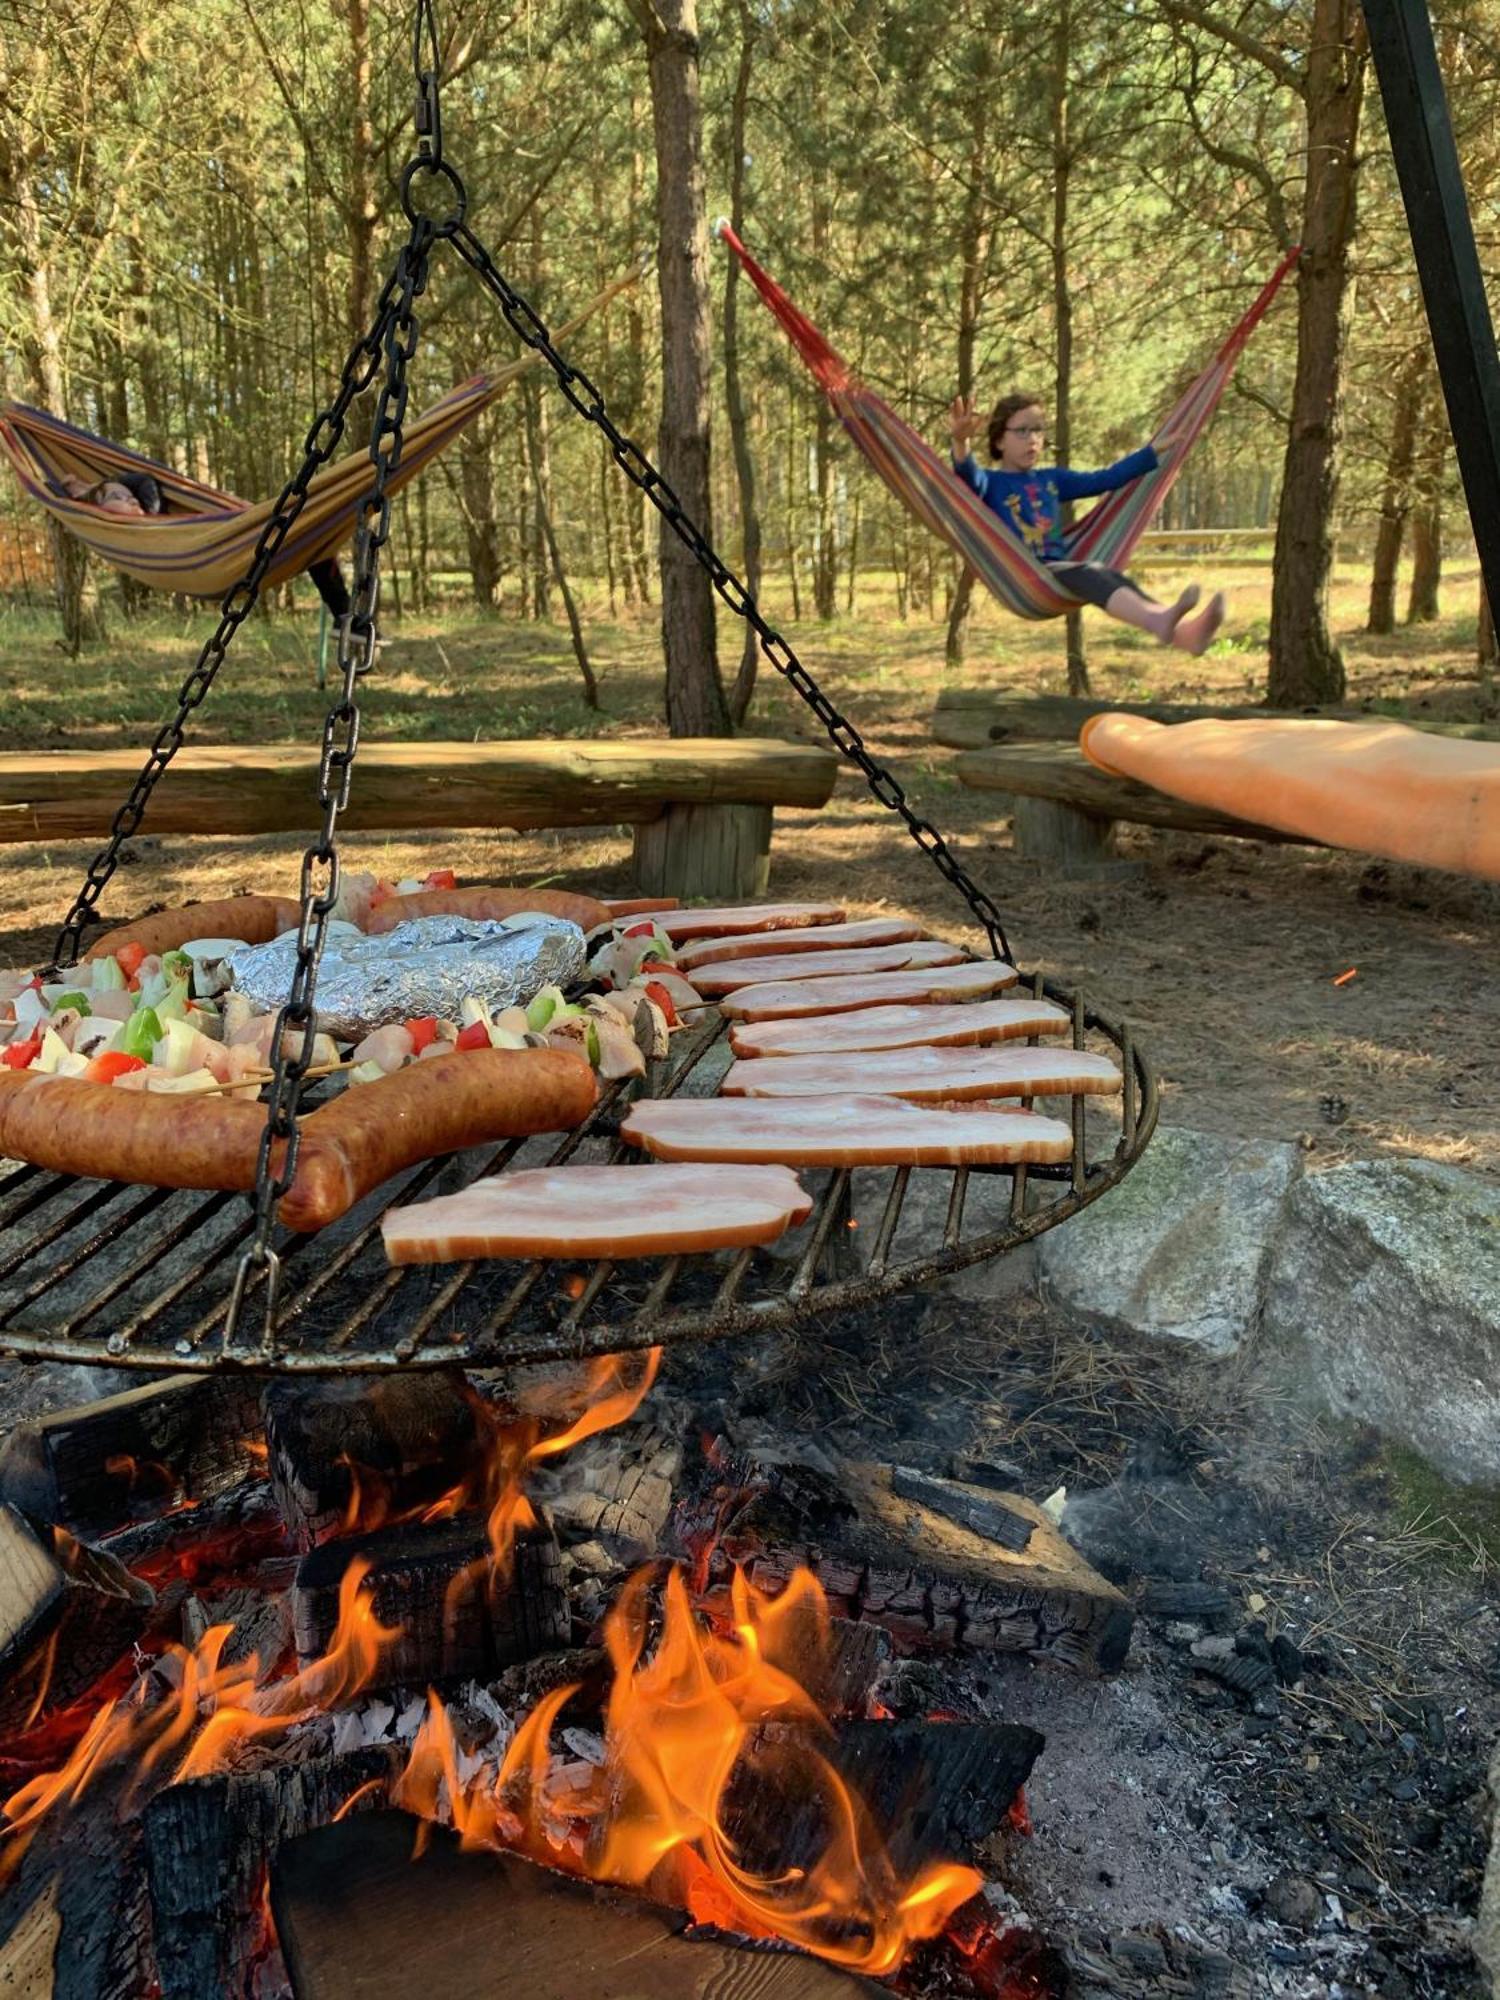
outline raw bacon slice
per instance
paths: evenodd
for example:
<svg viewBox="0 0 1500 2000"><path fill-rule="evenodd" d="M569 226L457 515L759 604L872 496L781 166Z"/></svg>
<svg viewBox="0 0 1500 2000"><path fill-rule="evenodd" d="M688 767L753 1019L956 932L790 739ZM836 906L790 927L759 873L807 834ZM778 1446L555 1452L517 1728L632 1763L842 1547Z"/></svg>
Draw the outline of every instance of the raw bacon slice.
<svg viewBox="0 0 1500 2000"><path fill-rule="evenodd" d="M1025 1110L923 1107L889 1096L850 1095L784 1099L669 1099L637 1101L619 1128L626 1141L664 1160L779 1162L789 1166L941 1166L1057 1162L1070 1157L1072 1142L1069 1125Z"/></svg>
<svg viewBox="0 0 1500 2000"><path fill-rule="evenodd" d="M792 1173L783 1166L701 1167L568 1164L484 1178L456 1193L388 1210L380 1225L391 1263L441 1263L482 1258L627 1258L690 1253L773 1242L808 1215L813 1204Z"/></svg>
<svg viewBox="0 0 1500 2000"><path fill-rule="evenodd" d="M795 929L842 922L846 915L845 907L831 904L789 903L667 911L653 918L655 927L674 940Z"/></svg>
<svg viewBox="0 0 1500 2000"><path fill-rule="evenodd" d="M774 981L735 990L719 1002L722 1013L733 1019L759 1020L846 1012L896 1003L920 1004L985 999L1018 981L1017 970L1002 961L984 960L936 968ZM1039 1032L1053 1031L1046 1024L1053 1019L1066 1020L1062 1010L1042 1001L1033 1003L1044 1023Z"/></svg>
<svg viewBox="0 0 1500 2000"><path fill-rule="evenodd" d="M1086 1092L1107 1093L1121 1089L1121 1074L1105 1057L1072 1049L996 1047L912 1047L895 1049L737 1061L729 1066L720 1087L725 1096L773 1097L830 1095L845 1091L873 1091L920 1103Z"/></svg>
<svg viewBox="0 0 1500 2000"><path fill-rule="evenodd" d="M926 935L918 921L904 918L874 918L859 921L811 927L789 932L747 933L737 937L717 936L685 943L675 956L678 968L688 974L694 966L764 953L830 951L898 943L922 938Z"/></svg>
<svg viewBox="0 0 1500 2000"><path fill-rule="evenodd" d="M771 979L798 980L945 966L961 963L967 954L957 948L938 941L913 941L858 950L821 952L788 952L694 965L691 975L692 984L704 995L716 995Z"/></svg>
<svg viewBox="0 0 1500 2000"><path fill-rule="evenodd" d="M736 1056L750 1058L840 1054L848 1051L990 1044L1034 1032L1035 1003L1029 999L1002 999L967 1003L868 1007L845 1013L801 1016L788 1019L734 1023L729 1040Z"/></svg>

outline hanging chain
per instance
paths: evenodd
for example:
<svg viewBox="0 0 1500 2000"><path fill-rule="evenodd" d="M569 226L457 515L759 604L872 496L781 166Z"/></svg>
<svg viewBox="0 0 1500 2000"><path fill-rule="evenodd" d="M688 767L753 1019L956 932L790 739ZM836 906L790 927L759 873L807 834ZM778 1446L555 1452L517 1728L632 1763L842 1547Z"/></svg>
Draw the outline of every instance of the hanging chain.
<svg viewBox="0 0 1500 2000"><path fill-rule="evenodd" d="M605 435L616 464L653 505L706 572L720 598L757 633L763 655L811 709L840 753L860 770L877 801L900 817L910 835L945 879L965 900L998 959L1010 956L1001 913L989 895L973 881L936 827L913 811L896 776L872 755L856 727L839 712L785 639L767 623L750 592L730 570L686 512L674 491L639 446L620 432L607 411L602 394L586 374L570 365L554 348L547 328L530 304L509 283L460 215L451 232L456 249L499 303L503 315L518 337L546 360L572 407Z"/></svg>
<svg viewBox="0 0 1500 2000"><path fill-rule="evenodd" d="M231 588L222 601L220 621L179 690L176 712L160 729L130 793L113 820L108 842L96 855L54 943L49 975L73 965L101 894L118 868L122 845L138 830L156 785L182 745L188 720L207 696L235 634L258 601L268 571L303 508L313 476L333 456L345 433L349 408L378 372L397 288L394 272L382 292L372 327L346 356L337 395L307 431L300 467L281 492L256 543L253 559L244 577Z"/></svg>
<svg viewBox="0 0 1500 2000"><path fill-rule="evenodd" d="M420 331L414 303L425 290L434 229L429 221L417 216L385 290L375 331L381 336L385 374L373 419L369 449L374 478L361 506L356 539L352 607L339 626L340 694L325 718L319 778L320 830L303 855L300 887L303 911L296 935L296 960L289 994L277 1016L272 1038L272 1075L256 1173L254 1237L239 1263L224 1332L225 1347L232 1345L246 1291L257 1270L265 1276L263 1347L273 1348L280 1259L270 1246L277 1205L293 1184L299 1148L298 1108L316 1033L315 992L328 921L339 896L341 873L336 838L337 820L347 804L359 736L358 682L373 666L377 652L381 557L391 526L390 483L399 468L409 390L408 371Z"/></svg>

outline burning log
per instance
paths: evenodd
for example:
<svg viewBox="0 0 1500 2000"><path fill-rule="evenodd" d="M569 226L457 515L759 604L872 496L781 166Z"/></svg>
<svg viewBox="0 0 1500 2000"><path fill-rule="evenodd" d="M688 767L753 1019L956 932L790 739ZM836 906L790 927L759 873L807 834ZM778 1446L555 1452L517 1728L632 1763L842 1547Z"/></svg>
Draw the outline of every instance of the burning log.
<svg viewBox="0 0 1500 2000"><path fill-rule="evenodd" d="M1054 1659L1085 1672L1112 1672L1124 1662L1132 1624L1130 1603L1070 1546L1038 1507L1020 1495L978 1494L972 1498L1030 1524L1024 1550L1009 1549L916 1497L900 1497L887 1468L846 1463L834 1478L812 1462L783 1462L736 1454L720 1439L705 1459L703 1479L674 1512L666 1544L706 1569L710 1585L723 1587L737 1561L760 1589L776 1592L804 1562L823 1586L836 1615L879 1623L907 1648L941 1644Z"/></svg>
<svg viewBox="0 0 1500 2000"><path fill-rule="evenodd" d="M180 1375L17 1425L0 1450L0 1498L43 1521L85 1536L104 1533L186 1501L200 1502L223 1493L260 1470L258 1393L246 1379Z"/></svg>
<svg viewBox="0 0 1500 2000"><path fill-rule="evenodd" d="M821 1746L835 1772L868 1807L897 1869L913 1871L931 1860L973 1860L981 1846L998 1831L1045 1743L1041 1733L1019 1725L855 1720L838 1724L832 1741ZM828 1838L826 1801L820 1797L792 1796L757 1779L732 1787L725 1822L747 1866L766 1873L809 1866L823 1850Z"/></svg>
<svg viewBox="0 0 1500 2000"><path fill-rule="evenodd" d="M0 1737L12 1737L30 1727L39 1717L74 1700L90 1687L144 1631L156 1600L151 1588L130 1575L113 1557L79 1543L64 1529L46 1529L9 1505L0 1505Z"/></svg>
<svg viewBox="0 0 1500 2000"><path fill-rule="evenodd" d="M191 1648L199 1645L212 1626L227 1625L231 1628L218 1657L224 1665L234 1665L256 1656L262 1680L271 1673L284 1656L293 1639L291 1607L286 1593L241 1586L213 1598L190 1597L183 1603L181 1621L183 1643Z"/></svg>
<svg viewBox="0 0 1500 2000"><path fill-rule="evenodd" d="M427 1852L413 1862L419 1824L402 1814L382 1813L344 1821L282 1846L272 1867L270 1898L295 2000L408 2000L413 1993L463 1993L468 2000L595 2000L703 2000L850 2000L887 1991L801 1954L742 1950L716 1940L685 1940L681 1914L564 1878L510 1854L465 1853L443 1830L432 1831Z"/></svg>
<svg viewBox="0 0 1500 2000"><path fill-rule="evenodd" d="M643 1436L608 1432L569 1455L564 1474L547 1481L548 1507L558 1525L606 1540L637 1560L655 1555L672 1506L674 1485L680 1471L682 1451L678 1440L652 1428Z"/></svg>
<svg viewBox="0 0 1500 2000"><path fill-rule="evenodd" d="M152 1989L150 1936L140 1826L118 1819L114 1811L100 1811L83 1828L76 1825L36 1842L0 1898L0 1992L24 2000L137 2000ZM112 1804L118 1804L119 1783L104 1788Z"/></svg>
<svg viewBox="0 0 1500 2000"><path fill-rule="evenodd" d="M168 1787L153 1799L143 1814L146 1860L161 2000L205 2000L209 1995L247 1994L254 1958L264 1947L264 1899L267 1871L282 1844L328 1822L353 1799L353 1813L381 1803L403 1760L397 1747L375 1747L194 1778Z"/></svg>
<svg viewBox="0 0 1500 2000"><path fill-rule="evenodd" d="M301 1559L292 1594L293 1627L299 1659L305 1663L325 1653L338 1621L340 1583L355 1559L369 1561L373 1611L383 1625L400 1627L402 1636L382 1653L377 1684L384 1687L465 1678L484 1681L509 1664L566 1643L570 1625L559 1550L550 1528L523 1529L516 1535L507 1565L495 1564L483 1524L471 1518L405 1526L324 1544Z"/></svg>
<svg viewBox="0 0 1500 2000"><path fill-rule="evenodd" d="M430 1505L475 1467L485 1449L473 1395L459 1370L442 1370L336 1383L274 1382L264 1393L265 1428L272 1491L296 1546L306 1551L339 1533L379 1528L386 1517Z"/></svg>

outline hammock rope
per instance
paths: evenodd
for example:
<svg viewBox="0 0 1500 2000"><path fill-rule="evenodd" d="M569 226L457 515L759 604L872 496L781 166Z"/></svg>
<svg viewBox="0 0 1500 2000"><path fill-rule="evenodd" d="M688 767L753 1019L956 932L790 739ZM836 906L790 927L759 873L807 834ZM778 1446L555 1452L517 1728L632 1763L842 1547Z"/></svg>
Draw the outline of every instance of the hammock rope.
<svg viewBox="0 0 1500 2000"><path fill-rule="evenodd" d="M47 412L12 401L0 407L0 445L25 493L109 565L163 591L219 600L244 575L276 501L250 502L203 484L128 448L97 437ZM368 455L357 451L320 470L309 484L305 505L265 574L264 586L279 584L331 557L352 535L369 482ZM538 360L529 353L509 365L459 384L405 428L401 462L386 485L392 495L420 473ZM92 485L123 473L150 474L162 491L163 512L153 515L122 514L68 495L63 479L81 479ZM564 340L642 275L637 269L597 294L556 336Z"/></svg>
<svg viewBox="0 0 1500 2000"><path fill-rule="evenodd" d="M856 376L848 364L765 271L726 222L716 230L784 330L856 446L898 500L956 552L1007 609L1029 621L1050 618L1077 608L1079 600L1059 586L1053 570L1030 552L940 454ZM1066 562L1090 562L1121 568L1178 476L1189 449L1210 421L1247 343L1301 253L1296 246L1287 253L1208 364L1163 418L1151 440L1160 461L1155 469L1105 497L1065 534Z"/></svg>

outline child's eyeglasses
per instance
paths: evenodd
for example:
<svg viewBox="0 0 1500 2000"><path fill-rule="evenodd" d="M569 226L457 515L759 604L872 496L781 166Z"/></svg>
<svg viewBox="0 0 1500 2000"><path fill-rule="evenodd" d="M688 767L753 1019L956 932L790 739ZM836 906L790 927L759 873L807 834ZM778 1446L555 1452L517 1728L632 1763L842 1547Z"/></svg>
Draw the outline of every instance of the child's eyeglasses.
<svg viewBox="0 0 1500 2000"><path fill-rule="evenodd" d="M1029 425L1023 426L1009 425L1005 427L1007 433L1024 437L1034 437L1039 438L1046 436L1046 427L1041 425Z"/></svg>

